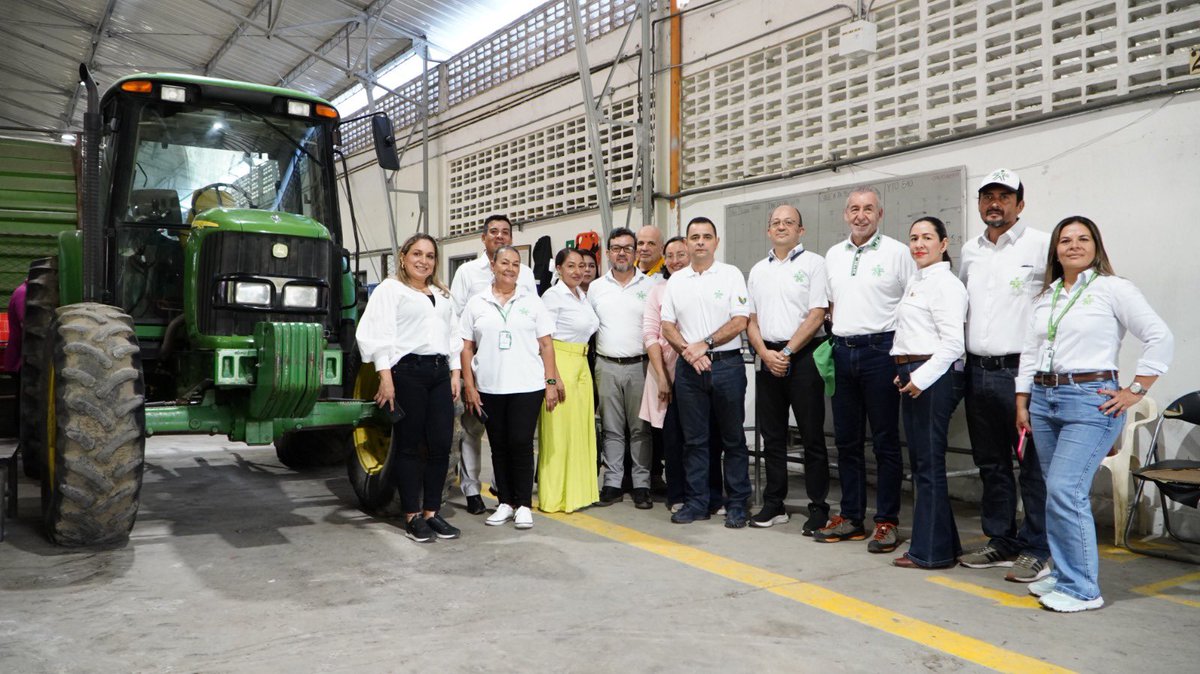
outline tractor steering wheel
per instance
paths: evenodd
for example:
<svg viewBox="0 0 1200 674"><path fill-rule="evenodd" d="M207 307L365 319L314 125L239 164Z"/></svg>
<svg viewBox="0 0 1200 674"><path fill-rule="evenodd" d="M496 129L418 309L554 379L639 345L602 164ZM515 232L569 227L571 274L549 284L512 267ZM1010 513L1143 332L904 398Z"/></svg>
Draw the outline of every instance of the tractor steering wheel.
<svg viewBox="0 0 1200 674"><path fill-rule="evenodd" d="M215 182L204 186L193 192L193 211L195 208L195 204L199 197L205 192L211 190L217 192L217 203L221 204L220 190L224 189L231 192L239 193L245 200L249 208L256 208L251 195L243 188L233 184L222 182Z"/></svg>

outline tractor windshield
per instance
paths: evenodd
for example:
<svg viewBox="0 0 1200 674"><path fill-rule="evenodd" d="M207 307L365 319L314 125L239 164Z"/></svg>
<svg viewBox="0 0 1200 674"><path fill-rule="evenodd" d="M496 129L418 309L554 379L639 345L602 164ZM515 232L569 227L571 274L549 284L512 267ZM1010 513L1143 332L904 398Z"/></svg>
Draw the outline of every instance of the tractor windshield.
<svg viewBox="0 0 1200 674"><path fill-rule="evenodd" d="M161 107L152 103L143 107L139 122L134 168L125 223L187 224L201 211L219 206L273 210L309 216L323 223L328 206L321 146L325 139L325 128L307 120L275 115L265 115L232 105L197 108Z"/></svg>

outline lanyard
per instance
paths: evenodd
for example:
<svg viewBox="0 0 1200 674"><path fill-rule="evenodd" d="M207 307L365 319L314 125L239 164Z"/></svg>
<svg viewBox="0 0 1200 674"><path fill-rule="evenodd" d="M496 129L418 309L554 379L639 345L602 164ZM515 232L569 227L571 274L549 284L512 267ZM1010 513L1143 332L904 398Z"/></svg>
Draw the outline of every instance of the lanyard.
<svg viewBox="0 0 1200 674"><path fill-rule="evenodd" d="M1095 274L1091 274L1083 284L1072 292L1072 296L1060 314L1055 319L1054 312L1063 287L1061 281L1053 295L1048 319L1047 332L1047 339L1049 343L1047 354L1049 361L1047 365L1047 371L1052 370L1055 351L1054 341L1055 342L1059 325L1064 317L1083 293Z"/></svg>
<svg viewBox="0 0 1200 674"><path fill-rule="evenodd" d="M507 317L511 312L518 298L514 297L508 302L508 307L507 311L502 309L501 308L498 303L492 303L492 305L498 312L501 316L507 328Z"/></svg>

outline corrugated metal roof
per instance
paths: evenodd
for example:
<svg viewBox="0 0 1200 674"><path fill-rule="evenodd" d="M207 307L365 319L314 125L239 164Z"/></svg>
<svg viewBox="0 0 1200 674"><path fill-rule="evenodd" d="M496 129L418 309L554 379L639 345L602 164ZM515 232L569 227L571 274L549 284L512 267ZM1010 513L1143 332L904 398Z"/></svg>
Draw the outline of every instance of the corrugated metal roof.
<svg viewBox="0 0 1200 674"><path fill-rule="evenodd" d="M498 10L505 0L71 0L23 0L3 3L4 19L0 26L6 56L0 61L0 127L25 126L61 130L80 128L83 101L76 101L78 63L89 61L101 92L120 77L137 72L182 72L297 88L331 99L357 82L355 74L368 70L364 45L373 71L412 48L414 38L424 37L435 46L454 46L462 23ZM369 14L379 19L368 22Z"/></svg>

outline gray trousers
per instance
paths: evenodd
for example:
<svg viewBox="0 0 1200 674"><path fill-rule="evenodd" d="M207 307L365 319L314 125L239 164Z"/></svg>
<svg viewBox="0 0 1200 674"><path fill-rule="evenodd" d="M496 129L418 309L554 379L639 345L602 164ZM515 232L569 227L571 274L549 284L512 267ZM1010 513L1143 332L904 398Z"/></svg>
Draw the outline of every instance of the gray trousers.
<svg viewBox="0 0 1200 674"><path fill-rule="evenodd" d="M623 479L625 442L628 435L631 456L633 464L631 473L633 488L650 488L649 468L652 458L652 444L648 423L639 418L639 414L646 373L646 361L623 365L610 361L601 356L597 358L595 371L598 394L598 406L603 434L604 487L620 488Z"/></svg>

